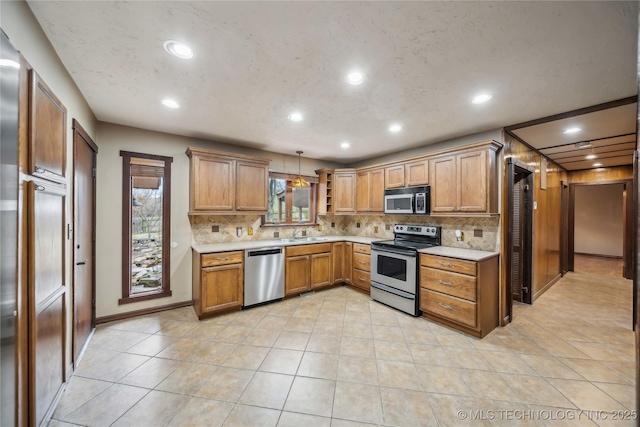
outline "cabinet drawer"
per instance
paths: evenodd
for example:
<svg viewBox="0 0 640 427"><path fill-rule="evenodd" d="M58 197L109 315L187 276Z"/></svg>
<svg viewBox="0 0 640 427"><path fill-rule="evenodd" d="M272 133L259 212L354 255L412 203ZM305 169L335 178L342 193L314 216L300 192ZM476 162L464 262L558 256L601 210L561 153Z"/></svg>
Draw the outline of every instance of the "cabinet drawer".
<svg viewBox="0 0 640 427"><path fill-rule="evenodd" d="M353 243L353 252L355 253L370 254L371 250L370 245L365 244Z"/></svg>
<svg viewBox="0 0 640 427"><path fill-rule="evenodd" d="M360 270L365 270L363 271L369 272L370 270L370 255L368 255L360 253L354 253L353 256L353 268Z"/></svg>
<svg viewBox="0 0 640 427"><path fill-rule="evenodd" d="M353 268L352 275L352 284L357 287L367 291L371 290L370 289L370 273L366 272Z"/></svg>
<svg viewBox="0 0 640 427"><path fill-rule="evenodd" d="M241 250L237 252L229 252L219 253L205 254L201 255L201 267L207 267L223 265L239 263L242 263L244 258L244 254Z"/></svg>
<svg viewBox="0 0 640 427"><path fill-rule="evenodd" d="M422 254L420 258L420 262L421 266L428 267L476 276L476 263L472 261L460 260L460 259L444 257L439 256Z"/></svg>
<svg viewBox="0 0 640 427"><path fill-rule="evenodd" d="M287 257L292 256L298 256L314 254L321 253L331 252L332 243L323 243L321 244L310 244L293 246L289 246L285 248L285 252Z"/></svg>
<svg viewBox="0 0 640 427"><path fill-rule="evenodd" d="M420 306L421 310L434 314L471 327L476 327L476 303L471 302L437 292L432 291L425 289L421 289Z"/></svg>
<svg viewBox="0 0 640 427"><path fill-rule="evenodd" d="M421 267L420 272L420 287L436 291L472 301L476 302L476 278L473 276L469 276L426 267Z"/></svg>

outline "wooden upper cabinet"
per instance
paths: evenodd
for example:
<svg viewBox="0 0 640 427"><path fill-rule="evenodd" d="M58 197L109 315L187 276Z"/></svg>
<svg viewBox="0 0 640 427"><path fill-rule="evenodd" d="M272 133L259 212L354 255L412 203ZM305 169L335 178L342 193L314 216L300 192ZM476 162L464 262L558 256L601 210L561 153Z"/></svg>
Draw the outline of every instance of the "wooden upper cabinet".
<svg viewBox="0 0 640 427"><path fill-rule="evenodd" d="M256 163L244 161L236 161L236 210L249 211L264 211L268 210L267 201L268 197L267 193L268 181L268 168L262 163Z"/></svg>
<svg viewBox="0 0 640 427"><path fill-rule="evenodd" d="M190 158L190 213L230 213L238 211L243 212L247 211L263 213L267 211L268 160L250 157L193 148L188 148L186 153Z"/></svg>
<svg viewBox="0 0 640 427"><path fill-rule="evenodd" d="M357 212L383 212L384 204L384 169L380 169L361 171L356 174L356 208Z"/></svg>
<svg viewBox="0 0 640 427"><path fill-rule="evenodd" d="M431 212L454 212L456 208L457 197L456 196L456 160L455 156L445 156L431 160L431 171L432 175L431 184Z"/></svg>
<svg viewBox="0 0 640 427"><path fill-rule="evenodd" d="M233 210L233 190L234 184L233 173L234 165L232 160L198 155L192 157L191 167L192 169L191 180L191 206L190 210L197 211L229 211Z"/></svg>
<svg viewBox="0 0 640 427"><path fill-rule="evenodd" d="M337 170L333 175L333 208L335 213L346 212L356 212L356 175L355 171L341 171Z"/></svg>
<svg viewBox="0 0 640 427"><path fill-rule="evenodd" d="M458 196L457 205L459 211L468 212L487 212L487 153L485 149L480 151L474 151L458 155L456 161L458 188Z"/></svg>
<svg viewBox="0 0 640 427"><path fill-rule="evenodd" d="M28 173L46 179L64 183L66 179L66 148L67 144L66 137L66 123L67 111L65 107L38 75L35 71L30 70L29 74L30 84L30 105L29 138Z"/></svg>
<svg viewBox="0 0 640 427"><path fill-rule="evenodd" d="M404 164L399 164L395 165L392 165L385 168L385 188L389 189L396 188L401 188L405 186L405 168Z"/></svg>
<svg viewBox="0 0 640 427"><path fill-rule="evenodd" d="M496 155L501 145L493 141L488 141L484 143L479 143L477 147L462 150L455 154L433 158L430 163L431 209L432 214L443 213L497 213L497 184Z"/></svg>
<svg viewBox="0 0 640 427"><path fill-rule="evenodd" d="M428 185L429 181L429 172L428 174L429 167L429 163L428 159L423 159L421 160L413 161L405 164L405 178L407 187L420 186Z"/></svg>

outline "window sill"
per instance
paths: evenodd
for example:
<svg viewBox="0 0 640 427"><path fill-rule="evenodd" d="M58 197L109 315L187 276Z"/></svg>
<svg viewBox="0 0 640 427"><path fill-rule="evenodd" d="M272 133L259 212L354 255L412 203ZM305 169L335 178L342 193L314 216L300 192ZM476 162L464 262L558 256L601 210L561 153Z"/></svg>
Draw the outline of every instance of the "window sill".
<svg viewBox="0 0 640 427"><path fill-rule="evenodd" d="M170 297L173 295L171 290L166 291L164 290L156 293L144 293L137 296L131 296L119 299L118 304L120 305L138 302L161 298Z"/></svg>
<svg viewBox="0 0 640 427"><path fill-rule="evenodd" d="M320 224L318 223L315 222L311 223L293 223L281 224L269 223L263 224L260 226L264 228L275 227L308 227L316 227Z"/></svg>

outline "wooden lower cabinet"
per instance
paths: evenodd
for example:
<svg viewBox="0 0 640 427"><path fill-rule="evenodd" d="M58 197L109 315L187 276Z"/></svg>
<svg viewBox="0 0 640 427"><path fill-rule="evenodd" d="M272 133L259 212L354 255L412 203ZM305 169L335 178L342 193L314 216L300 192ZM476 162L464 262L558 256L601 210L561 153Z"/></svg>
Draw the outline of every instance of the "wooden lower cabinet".
<svg viewBox="0 0 640 427"><path fill-rule="evenodd" d="M370 245L357 243L353 243L352 260L351 259L352 267L351 285L367 293L370 293Z"/></svg>
<svg viewBox="0 0 640 427"><path fill-rule="evenodd" d="M333 283L332 277L334 273L332 267L332 243L320 243L294 246L290 246L285 249L285 295L292 295L329 285Z"/></svg>
<svg viewBox="0 0 640 427"><path fill-rule="evenodd" d="M310 289L310 281L311 259L309 255L301 255L303 256L286 257L285 264L285 295L295 294L307 291Z"/></svg>
<svg viewBox="0 0 640 427"><path fill-rule="evenodd" d="M331 252L311 255L311 287L312 289L332 284L332 256Z"/></svg>
<svg viewBox="0 0 640 427"><path fill-rule="evenodd" d="M244 276L243 251L207 254L201 254L194 251L192 256L193 262L193 277L192 282L194 303L194 308L199 319L218 312L240 309L243 304Z"/></svg>
<svg viewBox="0 0 640 427"><path fill-rule="evenodd" d="M499 325L499 259L498 255L479 261L474 261L424 254L420 254L420 307L425 317L477 337L482 338Z"/></svg>
<svg viewBox="0 0 640 427"><path fill-rule="evenodd" d="M347 285L352 283L352 249L353 245L352 242L345 242L344 251L344 256L342 260L343 266L344 281Z"/></svg>
<svg viewBox="0 0 640 427"><path fill-rule="evenodd" d="M344 269L345 263L343 262L345 257L345 242L337 242L332 244L332 268L331 283L334 284L341 283L345 281L345 271Z"/></svg>

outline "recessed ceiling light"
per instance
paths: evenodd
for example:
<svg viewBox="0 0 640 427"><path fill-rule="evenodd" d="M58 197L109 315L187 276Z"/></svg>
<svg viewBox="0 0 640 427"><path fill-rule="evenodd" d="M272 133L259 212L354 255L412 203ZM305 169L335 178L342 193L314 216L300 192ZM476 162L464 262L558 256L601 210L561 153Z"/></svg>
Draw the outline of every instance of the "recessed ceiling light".
<svg viewBox="0 0 640 427"><path fill-rule="evenodd" d="M472 99L472 103L476 104L480 104L484 103L488 101L492 98L492 95L490 94L479 94Z"/></svg>
<svg viewBox="0 0 640 427"><path fill-rule="evenodd" d="M179 42L171 40L169 40L164 43L164 47L167 52L179 58L184 59L189 59L193 58L194 54L193 50L188 46Z"/></svg>
<svg viewBox="0 0 640 427"><path fill-rule="evenodd" d="M578 127L573 127L571 128L565 129L563 133L568 134L574 134L580 132L582 129Z"/></svg>
<svg viewBox="0 0 640 427"><path fill-rule="evenodd" d="M180 106L176 101L169 99L164 99L160 102L162 102L162 104L169 108L175 109L180 108Z"/></svg>
<svg viewBox="0 0 640 427"><path fill-rule="evenodd" d="M341 144L341 148L346 149L350 147L350 143L348 142L344 142L342 143Z"/></svg>
<svg viewBox="0 0 640 427"><path fill-rule="evenodd" d="M598 156L594 154L590 154L586 156L585 159L590 160L596 159L597 157Z"/></svg>
<svg viewBox="0 0 640 427"><path fill-rule="evenodd" d="M298 122L303 120L303 117L301 113L297 112L294 112L288 115L288 119L292 121Z"/></svg>
<svg viewBox="0 0 640 427"><path fill-rule="evenodd" d="M363 73L358 71L354 71L354 72L349 73L346 78L346 80L349 84L354 85L359 85L363 83L366 79L366 75Z"/></svg>
<svg viewBox="0 0 640 427"><path fill-rule="evenodd" d="M593 167L599 167L603 165L602 163L595 163L594 162Z"/></svg>
<svg viewBox="0 0 640 427"><path fill-rule="evenodd" d="M1 59L0 60L0 67L4 67L20 69L20 64L17 62L9 59L5 59L3 58Z"/></svg>
<svg viewBox="0 0 640 427"><path fill-rule="evenodd" d="M387 129L391 132L396 133L402 130L402 127L398 124L393 124Z"/></svg>

